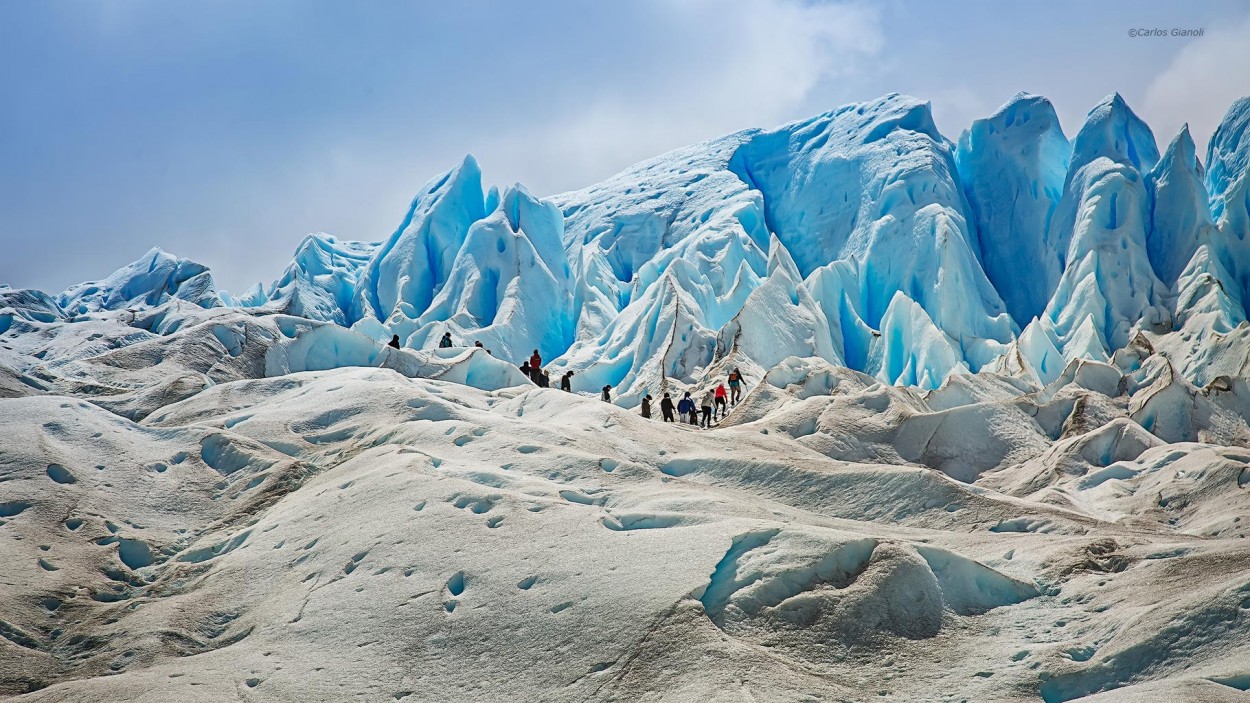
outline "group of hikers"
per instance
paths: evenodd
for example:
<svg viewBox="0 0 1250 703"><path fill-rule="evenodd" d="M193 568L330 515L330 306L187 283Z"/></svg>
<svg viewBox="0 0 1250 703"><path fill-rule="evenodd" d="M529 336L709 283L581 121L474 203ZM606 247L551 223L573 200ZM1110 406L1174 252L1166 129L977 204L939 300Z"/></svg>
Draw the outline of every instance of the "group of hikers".
<svg viewBox="0 0 1250 703"><path fill-rule="evenodd" d="M697 404L690 391L686 391L681 399L674 403L670 393L665 392L659 403L661 414L664 422L687 424L708 428L726 417L731 405L736 405L742 397L743 376L736 366L729 372L725 381L702 393ZM530 357L519 365L520 371L537 386L544 388L550 387L551 382L550 373L542 368L542 357L538 349L534 349ZM651 419L653 398L649 393L641 399L640 410L642 418ZM561 391L572 392L572 379L575 371L568 370L558 379ZM443 335L439 342L439 348L450 348L454 346L450 332ZM600 392L602 401L611 402L612 385L604 385ZM399 335L394 335L388 345L394 348L400 348ZM485 349L481 341L476 341L473 346Z"/></svg>
<svg viewBox="0 0 1250 703"><path fill-rule="evenodd" d="M675 405L670 393L664 393L659 405L664 422L678 422L676 416L680 415L682 423L709 428L727 416L730 404L735 405L741 400L742 386L742 374L736 366L728 375L726 382L719 383L715 388L706 390L701 396L697 405L690 391L685 391L683 396ZM654 399L648 394L641 400L641 415L645 418L652 418L651 405Z"/></svg>

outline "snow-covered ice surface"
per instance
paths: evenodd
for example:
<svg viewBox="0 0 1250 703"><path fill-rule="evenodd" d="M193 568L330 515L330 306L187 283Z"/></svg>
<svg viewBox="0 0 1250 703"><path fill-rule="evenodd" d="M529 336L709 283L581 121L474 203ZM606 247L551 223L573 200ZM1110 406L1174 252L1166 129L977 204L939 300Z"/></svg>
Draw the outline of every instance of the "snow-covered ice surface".
<svg viewBox="0 0 1250 703"><path fill-rule="evenodd" d="M1250 553L1243 520L1250 505L1250 257L1250 100L1233 104L1203 164L1184 130L1160 153L1149 130L1117 95L1101 102L1069 143L1046 99L1022 94L952 143L935 130L927 103L895 95L768 131L752 130L669 153L583 191L540 199L521 186L485 190L473 158L425 186L394 235L374 244L310 234L281 278L237 296L217 289L207 268L156 250L108 277L55 295L0 287L0 691L19 701L1165 701L1245 701L1250 687ZM705 391L736 367L747 377L747 395L712 431L640 418L635 406L643 393ZM537 347L554 373L575 369L573 394L533 386L514 365ZM614 385L616 404L596 399L602 384ZM446 330L457 345L433 349Z"/></svg>

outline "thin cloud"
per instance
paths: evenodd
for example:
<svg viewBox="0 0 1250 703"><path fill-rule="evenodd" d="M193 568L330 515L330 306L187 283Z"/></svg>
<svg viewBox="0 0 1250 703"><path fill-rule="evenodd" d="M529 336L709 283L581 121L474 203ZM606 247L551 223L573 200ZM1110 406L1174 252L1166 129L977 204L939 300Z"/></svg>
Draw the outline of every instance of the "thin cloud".
<svg viewBox="0 0 1250 703"><path fill-rule="evenodd" d="M878 11L860 4L815 4L793 0L689 0L673 3L655 1L652 13L667 35L680 37L680 55L659 54L653 64L623 71L610 82L588 85L583 106L555 119L521 124L498 135L479 152L488 173L526 173L535 192L546 193L586 186L633 163L684 145L748 127L770 127L798 116L820 83L863 70L885 45Z"/></svg>
<svg viewBox="0 0 1250 703"><path fill-rule="evenodd" d="M1229 22L1225 27L1208 28L1206 36L1193 41L1177 53L1171 64L1152 81L1146 91L1143 114L1148 117L1158 141L1163 147L1179 132L1181 125L1187 122L1200 154L1204 155L1209 138L1230 106L1236 99L1250 94L1250 73L1245 70L1250 63L1250 16Z"/></svg>

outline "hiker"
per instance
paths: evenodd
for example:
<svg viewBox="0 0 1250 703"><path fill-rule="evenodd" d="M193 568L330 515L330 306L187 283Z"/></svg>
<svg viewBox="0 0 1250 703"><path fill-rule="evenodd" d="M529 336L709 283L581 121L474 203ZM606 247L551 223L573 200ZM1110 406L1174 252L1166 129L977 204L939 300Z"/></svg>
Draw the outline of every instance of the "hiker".
<svg viewBox="0 0 1250 703"><path fill-rule="evenodd" d="M483 343L479 340L474 342L474 346L477 348L481 348L485 349Z"/></svg>
<svg viewBox="0 0 1250 703"><path fill-rule="evenodd" d="M396 333L392 338L388 344L391 348L400 349L401 347L399 337Z"/></svg>
<svg viewBox="0 0 1250 703"><path fill-rule="evenodd" d="M603 401L611 403L611 394L610 394L612 386L610 385L605 385L601 391L601 396Z"/></svg>
<svg viewBox="0 0 1250 703"><path fill-rule="evenodd" d="M531 371L532 380L538 385L541 372L542 358L537 349L535 349L530 357L529 364Z"/></svg>
<svg viewBox="0 0 1250 703"><path fill-rule="evenodd" d="M674 405L669 393L665 392L663 395L660 405L664 422L675 422L674 415Z"/></svg>
<svg viewBox="0 0 1250 703"><path fill-rule="evenodd" d="M702 416L701 421L701 426L706 429L711 428L714 398L714 392L709 390L702 396L701 407Z"/></svg>
<svg viewBox="0 0 1250 703"><path fill-rule="evenodd" d="M683 397L678 403L677 408L678 413L681 415L683 424L690 422L690 418L695 412L695 406L689 392L686 392Z"/></svg>
<svg viewBox="0 0 1250 703"><path fill-rule="evenodd" d="M714 418L719 414L719 419L723 419L727 414L727 392L723 382L716 387L714 394Z"/></svg>
<svg viewBox="0 0 1250 703"><path fill-rule="evenodd" d="M651 419L651 405L652 397L648 394L643 397L641 404L641 417L645 419Z"/></svg>
<svg viewBox="0 0 1250 703"><path fill-rule="evenodd" d="M444 334L439 343L439 348L451 348L453 344L450 332Z"/></svg>
<svg viewBox="0 0 1250 703"><path fill-rule="evenodd" d="M567 392L571 392L571 379L574 374L573 370L569 370L561 377L560 384L560 390Z"/></svg>
<svg viewBox="0 0 1250 703"><path fill-rule="evenodd" d="M728 382L731 394L730 402L735 405L741 398L741 381L742 377L739 369L736 367L728 374Z"/></svg>
<svg viewBox="0 0 1250 703"><path fill-rule="evenodd" d="M547 388L550 387L550 374L545 370L541 372L539 386L543 388Z"/></svg>
<svg viewBox="0 0 1250 703"><path fill-rule="evenodd" d="M524 376L532 381L533 377L530 365L528 361L526 361L521 364L519 368L521 372Z"/></svg>

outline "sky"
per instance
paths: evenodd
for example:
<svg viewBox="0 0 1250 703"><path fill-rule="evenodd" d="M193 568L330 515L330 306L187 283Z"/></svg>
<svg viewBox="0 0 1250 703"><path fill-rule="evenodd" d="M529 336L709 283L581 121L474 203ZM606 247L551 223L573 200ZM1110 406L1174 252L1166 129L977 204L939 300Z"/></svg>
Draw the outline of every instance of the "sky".
<svg viewBox="0 0 1250 703"><path fill-rule="evenodd" d="M1000 0L841 2L810 0L572 0L342 3L328 0L211 0L176 4L161 0L0 0L0 283L57 292L78 281L101 278L156 246L210 266L220 286L237 292L279 276L305 233L323 231L345 239L382 240L394 230L419 187L473 152L488 184L522 183L539 196L581 188L670 149L748 127L768 127L895 91L930 100L939 127L950 139L1022 90L1050 97L1070 138L1091 106L1115 90L1152 126L1161 149L1187 121L1201 150L1232 100L1250 93L1250 5L1240 0L1005 3ZM1130 29L1204 28L1203 37L1131 37Z"/></svg>

